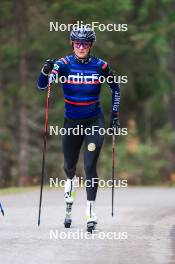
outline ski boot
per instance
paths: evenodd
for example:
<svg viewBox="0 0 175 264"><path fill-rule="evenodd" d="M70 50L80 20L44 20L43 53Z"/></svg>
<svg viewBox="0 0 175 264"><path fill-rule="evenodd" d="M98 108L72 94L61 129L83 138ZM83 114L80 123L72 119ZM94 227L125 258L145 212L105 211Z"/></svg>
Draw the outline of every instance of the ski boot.
<svg viewBox="0 0 175 264"><path fill-rule="evenodd" d="M95 202L93 201L87 201L86 215L87 223L87 232L89 233L93 233L95 231L97 223L97 217L95 213Z"/></svg>
<svg viewBox="0 0 175 264"><path fill-rule="evenodd" d="M64 196L66 203L66 213L64 223L65 228L70 228L72 221L71 216L73 201L74 203L75 193L74 184L77 179L76 180L76 176L72 179L67 179L65 186Z"/></svg>

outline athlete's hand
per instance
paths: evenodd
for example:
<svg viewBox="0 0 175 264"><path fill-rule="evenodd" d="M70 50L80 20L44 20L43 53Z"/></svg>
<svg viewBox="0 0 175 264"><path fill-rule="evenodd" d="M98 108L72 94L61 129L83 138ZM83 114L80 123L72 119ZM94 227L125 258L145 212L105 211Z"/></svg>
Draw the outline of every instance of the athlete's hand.
<svg viewBox="0 0 175 264"><path fill-rule="evenodd" d="M51 59L50 59L46 60L46 61L42 69L42 70L45 74L49 74L52 70L53 69L55 60Z"/></svg>
<svg viewBox="0 0 175 264"><path fill-rule="evenodd" d="M120 127L120 125L118 113L112 113L111 116L110 127L114 129L115 128L119 129Z"/></svg>

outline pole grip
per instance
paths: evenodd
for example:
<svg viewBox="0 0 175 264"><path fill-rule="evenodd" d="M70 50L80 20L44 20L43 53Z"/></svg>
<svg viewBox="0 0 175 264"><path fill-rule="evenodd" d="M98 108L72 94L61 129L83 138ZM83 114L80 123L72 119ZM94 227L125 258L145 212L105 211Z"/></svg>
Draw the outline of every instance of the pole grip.
<svg viewBox="0 0 175 264"><path fill-rule="evenodd" d="M49 101L51 90L51 84L49 80L48 87L48 88L46 100L46 104L45 119L45 127L44 132L45 130L45 135L47 135L48 131L48 113L49 105Z"/></svg>

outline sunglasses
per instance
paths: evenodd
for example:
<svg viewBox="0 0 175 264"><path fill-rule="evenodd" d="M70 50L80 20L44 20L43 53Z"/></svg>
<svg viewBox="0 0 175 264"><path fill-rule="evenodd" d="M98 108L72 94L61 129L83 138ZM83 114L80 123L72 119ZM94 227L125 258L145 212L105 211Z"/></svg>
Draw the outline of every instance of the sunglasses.
<svg viewBox="0 0 175 264"><path fill-rule="evenodd" d="M75 41L73 42L74 44L75 49L76 48L80 48L81 46L86 49L91 47L92 43L91 45L91 42L85 42Z"/></svg>

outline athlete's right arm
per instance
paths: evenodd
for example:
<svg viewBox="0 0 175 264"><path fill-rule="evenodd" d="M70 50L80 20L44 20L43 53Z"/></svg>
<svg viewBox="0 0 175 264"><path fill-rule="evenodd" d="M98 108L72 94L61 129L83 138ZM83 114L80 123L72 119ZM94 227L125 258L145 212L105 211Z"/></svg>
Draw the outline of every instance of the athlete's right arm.
<svg viewBox="0 0 175 264"><path fill-rule="evenodd" d="M55 60L47 60L44 65L42 69L41 70L38 80L37 86L40 90L44 90L47 89L48 85L48 84L49 79L51 83L57 82L56 81L59 74L60 76L60 65L59 61Z"/></svg>

